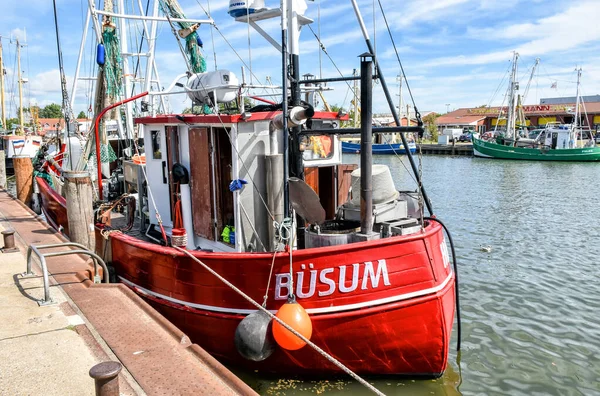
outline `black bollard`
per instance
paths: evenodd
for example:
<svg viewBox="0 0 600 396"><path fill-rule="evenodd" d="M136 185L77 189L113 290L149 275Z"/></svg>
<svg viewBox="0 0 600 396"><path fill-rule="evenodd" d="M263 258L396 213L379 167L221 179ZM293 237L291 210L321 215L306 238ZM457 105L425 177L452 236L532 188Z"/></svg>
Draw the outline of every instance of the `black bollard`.
<svg viewBox="0 0 600 396"><path fill-rule="evenodd" d="M13 230L3 230L2 233L4 242L3 253L4 253L16 252L20 250L15 246L14 234L16 232Z"/></svg>
<svg viewBox="0 0 600 396"><path fill-rule="evenodd" d="M121 363L113 361L108 361L97 364L90 369L89 374L95 381L95 392L96 396L120 396L118 375L122 369Z"/></svg>

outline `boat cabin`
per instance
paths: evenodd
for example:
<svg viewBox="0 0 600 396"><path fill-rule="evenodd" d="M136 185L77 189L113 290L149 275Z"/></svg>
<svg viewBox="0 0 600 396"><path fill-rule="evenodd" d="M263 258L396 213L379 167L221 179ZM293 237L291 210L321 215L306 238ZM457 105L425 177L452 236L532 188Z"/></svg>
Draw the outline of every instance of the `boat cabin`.
<svg viewBox="0 0 600 396"><path fill-rule="evenodd" d="M261 252L274 250L274 220L280 222L283 218L283 132L273 127L272 121L280 112L255 112L242 115L166 115L138 118L139 132L143 139L146 159L147 193L140 193L142 210L149 220L150 226L158 228L160 219L167 235L171 236L174 228L184 227L187 235L187 248L217 251ZM345 202L350 186L350 173L356 166L342 164L341 145L336 135L302 137L303 155L306 181L319 196L328 219L334 218L338 207ZM317 112L310 121L315 128L339 128L340 116L332 112ZM125 171L126 181L130 182L131 175L140 173Z"/></svg>

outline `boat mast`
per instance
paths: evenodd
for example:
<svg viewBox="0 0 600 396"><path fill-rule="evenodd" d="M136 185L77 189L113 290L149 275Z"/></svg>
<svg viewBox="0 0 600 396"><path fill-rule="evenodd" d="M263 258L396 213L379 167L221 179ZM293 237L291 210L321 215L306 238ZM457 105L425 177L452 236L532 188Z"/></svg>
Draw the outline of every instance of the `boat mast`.
<svg viewBox="0 0 600 396"><path fill-rule="evenodd" d="M517 62L519 55L517 52L514 52L511 75L509 91L508 108L506 137L513 140L516 136L515 129L516 114L517 94L519 87L517 79Z"/></svg>
<svg viewBox="0 0 600 396"><path fill-rule="evenodd" d="M56 4L56 0L53 0L54 15L56 36L58 55L60 78L61 78L62 106L65 122L65 142L69 141L71 118L72 110L68 95L66 77L64 71L62 52L60 42ZM69 161L70 169L73 170L72 153L69 152Z"/></svg>
<svg viewBox="0 0 600 396"><path fill-rule="evenodd" d="M123 86L123 98L127 98L129 94L134 95L131 91L131 76L129 66L129 53L127 39L127 27L125 18L119 18L119 29L118 29L120 45L122 67L123 72L122 76L123 80L122 82ZM126 103L125 119L124 138L128 140L133 137L133 110L131 101ZM123 0L118 0L118 10L122 15L126 15L126 12ZM118 123L117 121L118 126L122 124L117 116ZM152 65L148 64L148 68Z"/></svg>
<svg viewBox="0 0 600 396"><path fill-rule="evenodd" d="M2 116L1 117L2 127L6 130L6 119L5 98L5 90L4 73L2 49L2 45L1 36L0 37L0 96Z"/></svg>
<svg viewBox="0 0 600 396"><path fill-rule="evenodd" d="M284 179L283 183L284 187L284 217L286 218L290 217L289 192L289 172L290 168L289 153L289 141L288 118L288 95L287 84L288 78L287 74L288 64L287 41L287 9L288 5L287 0L281 0L281 19L282 41L281 47L282 61L282 103L283 157L283 175Z"/></svg>
<svg viewBox="0 0 600 396"><path fill-rule="evenodd" d="M288 23L288 40L290 55L290 69L289 78L291 90L291 98L292 106L301 106L300 78L299 57L299 33L298 10L299 6L296 1L285 0L289 2L286 7L288 15L287 17ZM292 153L291 159L292 165L290 170L292 175L304 181L304 169L302 153L300 150L300 137L301 127L297 126L292 129L292 145L291 149Z"/></svg>
<svg viewBox="0 0 600 396"><path fill-rule="evenodd" d="M579 126L580 122L580 82L582 70L581 68L577 69L576 68L577 73L577 77L576 98L576 104L575 115L574 126L575 128Z"/></svg>
<svg viewBox="0 0 600 396"><path fill-rule="evenodd" d="M20 134L24 134L24 130L23 107L23 101L22 86L23 82L21 72L21 67L20 50L21 46L18 38L16 39L17 51L17 62L18 74L19 96L19 122Z"/></svg>

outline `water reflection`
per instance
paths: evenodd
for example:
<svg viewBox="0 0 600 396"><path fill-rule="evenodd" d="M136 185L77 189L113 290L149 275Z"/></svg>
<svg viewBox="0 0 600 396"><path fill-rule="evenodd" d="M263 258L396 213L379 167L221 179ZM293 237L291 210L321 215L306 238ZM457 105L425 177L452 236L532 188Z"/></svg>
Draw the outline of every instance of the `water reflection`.
<svg viewBox="0 0 600 396"><path fill-rule="evenodd" d="M380 378L370 380L380 391L393 395L600 395L600 288L599 284L600 230L600 164L541 163L438 156L426 156L423 160L423 179L438 217L448 225L455 241L460 272L463 325L462 355L451 350L449 367L441 378L434 380L399 380ZM297 381L287 387L275 380L262 380L252 372L252 380L260 394L369 394L361 385L345 379L326 382ZM414 180L406 170L409 166L393 157L378 156L375 161L390 165L398 189L415 188ZM359 163L359 156L345 155L344 162ZM482 251L482 246L491 246L491 251ZM456 331L450 348L455 348Z"/></svg>

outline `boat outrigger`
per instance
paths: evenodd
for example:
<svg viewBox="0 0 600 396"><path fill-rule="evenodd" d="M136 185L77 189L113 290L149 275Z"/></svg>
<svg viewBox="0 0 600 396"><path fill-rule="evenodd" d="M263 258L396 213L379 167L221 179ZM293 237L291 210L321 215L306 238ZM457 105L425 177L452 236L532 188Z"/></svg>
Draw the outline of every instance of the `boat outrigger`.
<svg viewBox="0 0 600 396"><path fill-rule="evenodd" d="M298 54L300 25L312 22L304 16L305 2L284 0L279 8L267 9L259 2L231 2L230 15L253 26L262 19L282 17L282 71L281 102L244 108L245 90L253 88L229 71L199 72L191 70L177 78L165 91L149 90L143 112L133 119L144 145L145 159L134 139L135 158L122 160L122 172L116 180L125 184L116 194L100 162L102 155L97 155L99 205L97 212L96 250L114 267L117 278L136 292L207 351L223 361L275 373L331 375L340 372L340 367L321 355L332 356L355 373L366 374L438 377L446 370L450 340L458 298L454 249L451 262L442 222L435 218L412 156L407 153L419 184L416 192L399 193L386 166L372 164L372 83L378 77L399 126L400 124L380 69L375 77L372 69L378 63L371 53L361 54L361 168L341 163L340 126L342 114L315 110L310 103L302 102ZM309 318L309 331L297 331L321 350L303 346L295 334L277 331L281 318L272 324L278 348L270 340L270 312L281 314L286 307L300 305ZM45 215L54 226L69 234L65 199L42 177L37 178ZM159 114L158 99L182 88L202 114ZM193 57L201 56L196 28L184 38ZM352 2L369 50L373 51L356 0ZM415 127L394 127L390 132L406 133L419 133L422 123ZM259 303L267 322L257 320L258 309L244 295ZM186 20L181 12L169 15L170 20ZM249 327L260 334L259 340L243 331ZM57 173L57 167L47 162L45 172ZM90 3L92 19L99 14ZM157 6L152 20L159 19ZM426 206L432 217L424 216ZM126 216L114 212L119 207Z"/></svg>

